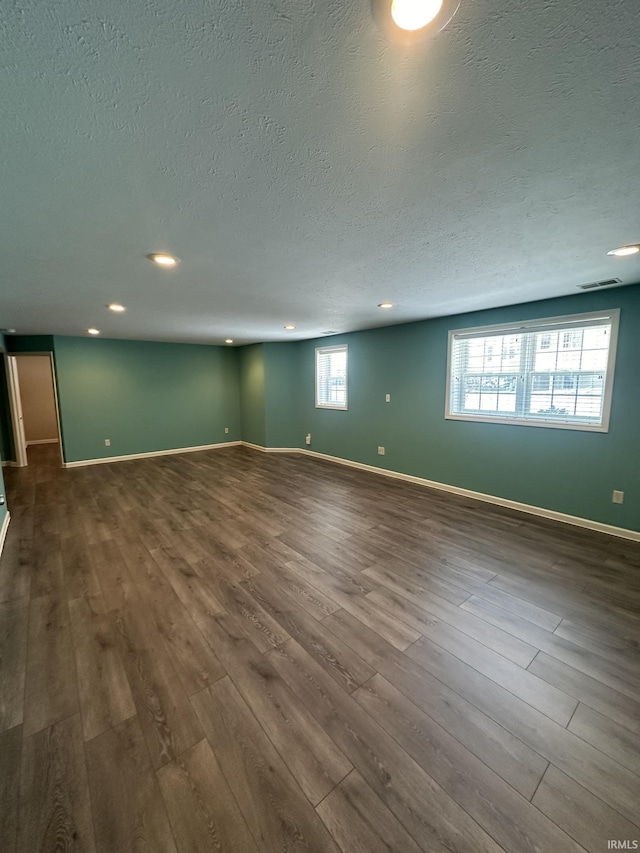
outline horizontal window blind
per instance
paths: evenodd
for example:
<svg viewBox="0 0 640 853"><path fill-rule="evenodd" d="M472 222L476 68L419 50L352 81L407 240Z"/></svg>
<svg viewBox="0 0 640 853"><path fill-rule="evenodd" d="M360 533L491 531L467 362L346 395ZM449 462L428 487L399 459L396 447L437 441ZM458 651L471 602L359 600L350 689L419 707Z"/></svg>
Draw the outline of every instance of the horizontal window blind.
<svg viewBox="0 0 640 853"><path fill-rule="evenodd" d="M338 409L347 409L347 345L316 349L316 407Z"/></svg>
<svg viewBox="0 0 640 853"><path fill-rule="evenodd" d="M607 429L617 332L618 311L549 319L508 326L454 331L450 333L447 417L581 428Z"/></svg>

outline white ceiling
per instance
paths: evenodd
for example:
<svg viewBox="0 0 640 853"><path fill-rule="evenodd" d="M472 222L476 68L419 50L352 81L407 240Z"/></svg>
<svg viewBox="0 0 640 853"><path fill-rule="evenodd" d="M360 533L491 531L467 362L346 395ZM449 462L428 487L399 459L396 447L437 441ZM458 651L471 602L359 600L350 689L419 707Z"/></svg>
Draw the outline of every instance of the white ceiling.
<svg viewBox="0 0 640 853"><path fill-rule="evenodd" d="M640 109L640 3L636 0L464 0L453 22L433 39L410 48L391 43L374 25L368 0L52 0L9 0L0 10L0 193L0 325L26 333L82 334L92 324L111 337L220 343L228 335L239 343L307 337L574 293L579 284L618 275L626 283L640 282L640 258L609 259L607 249L640 239ZM174 253L183 261L173 273L158 269L144 257L157 249ZM103 306L110 301L123 301L128 312L116 317ZM375 306L388 298L397 306L384 314ZM283 332L286 322L296 323L296 332Z"/></svg>

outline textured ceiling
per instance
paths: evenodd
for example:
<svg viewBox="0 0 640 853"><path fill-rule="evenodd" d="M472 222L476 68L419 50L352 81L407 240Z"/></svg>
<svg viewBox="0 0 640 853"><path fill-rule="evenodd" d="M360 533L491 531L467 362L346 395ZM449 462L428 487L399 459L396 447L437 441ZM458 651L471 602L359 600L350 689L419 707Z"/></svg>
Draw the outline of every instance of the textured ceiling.
<svg viewBox="0 0 640 853"><path fill-rule="evenodd" d="M611 259L606 250L640 238L640 109L640 3L636 0L464 0L452 24L431 40L409 47L391 43L374 25L368 0L49 0L4 0L0 12L0 193L0 325L26 333L82 334L93 324L107 337L216 342L230 335L238 342L306 337L574 293L578 284L618 275L626 283L640 282L640 259ZM168 250L183 259L177 271L160 271L144 257L153 250ZM123 301L128 312L116 317L103 306L110 301ZM397 306L385 315L375 305L389 298ZM296 323L296 332L283 332L286 322Z"/></svg>

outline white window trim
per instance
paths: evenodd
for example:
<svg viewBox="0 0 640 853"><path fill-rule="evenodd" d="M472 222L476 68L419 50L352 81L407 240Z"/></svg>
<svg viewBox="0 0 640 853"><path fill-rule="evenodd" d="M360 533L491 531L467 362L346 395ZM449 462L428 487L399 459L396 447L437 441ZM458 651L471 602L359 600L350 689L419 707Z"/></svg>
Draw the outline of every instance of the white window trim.
<svg viewBox="0 0 640 853"><path fill-rule="evenodd" d="M594 432L608 432L613 389L620 313L620 309L608 310L509 323L450 330L448 334L445 406L445 419L497 424L561 429ZM547 326L552 330L558 326L567 327L573 325L581 327L589 323L605 319L611 321L611 337L609 347L601 424L597 425L541 419L525 419L450 412L451 395L451 359L453 340L455 336L482 337L494 332L499 333L533 331L545 331Z"/></svg>
<svg viewBox="0 0 640 853"><path fill-rule="evenodd" d="M348 407L349 357L347 344L339 345L325 347L319 347L315 348L314 379L315 388L314 391L315 407L321 409L325 409L341 411L347 411ZM345 382L345 401L344 405L328 404L318 403L318 355L330 352L335 352L337 351L344 351L346 355Z"/></svg>

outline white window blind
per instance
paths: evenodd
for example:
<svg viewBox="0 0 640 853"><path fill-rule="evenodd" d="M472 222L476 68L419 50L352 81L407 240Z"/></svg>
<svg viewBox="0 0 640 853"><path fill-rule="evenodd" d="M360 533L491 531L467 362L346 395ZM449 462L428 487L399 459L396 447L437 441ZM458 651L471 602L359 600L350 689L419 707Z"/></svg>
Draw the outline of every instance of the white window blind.
<svg viewBox="0 0 640 853"><path fill-rule="evenodd" d="M610 311L524 322L516 324L453 331L449 332L449 356L446 418L607 431L609 418L619 311Z"/></svg>
<svg viewBox="0 0 640 853"><path fill-rule="evenodd" d="M347 360L348 356L347 345L316 349L316 407L335 409L347 409Z"/></svg>

